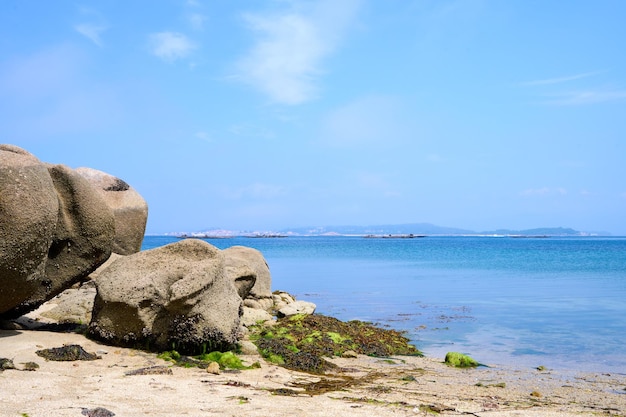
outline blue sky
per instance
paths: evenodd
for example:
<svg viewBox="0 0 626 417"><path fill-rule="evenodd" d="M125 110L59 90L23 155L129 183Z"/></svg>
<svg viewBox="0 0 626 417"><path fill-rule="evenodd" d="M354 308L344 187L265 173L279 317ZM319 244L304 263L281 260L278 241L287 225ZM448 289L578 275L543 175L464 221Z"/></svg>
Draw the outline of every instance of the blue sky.
<svg viewBox="0 0 626 417"><path fill-rule="evenodd" d="M214 229L271 230L301 226L385 224L423 222L482 231L503 228L564 227L626 235L626 24L626 2L619 0L580 1L482 0L379 0L259 1L203 0L67 1L3 0L0 4L0 142L19 145L46 162L100 169L125 180L141 193L149 205L148 233Z"/></svg>

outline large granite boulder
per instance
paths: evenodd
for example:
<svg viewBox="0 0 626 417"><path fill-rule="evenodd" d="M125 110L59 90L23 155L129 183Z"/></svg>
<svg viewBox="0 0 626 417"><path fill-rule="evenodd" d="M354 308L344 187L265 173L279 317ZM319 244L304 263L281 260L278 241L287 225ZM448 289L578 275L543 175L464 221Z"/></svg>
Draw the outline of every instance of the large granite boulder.
<svg viewBox="0 0 626 417"><path fill-rule="evenodd" d="M110 255L115 231L113 214L95 189L81 176L71 169L63 165L47 165L48 171L58 203L58 210L55 228L49 236L51 241L47 251L43 276L34 292L17 306L4 313L7 317L17 317L35 309L46 301L84 279L99 266L107 260ZM29 233L43 235L42 231L32 228ZM13 282L10 287L15 287L17 283Z"/></svg>
<svg viewBox="0 0 626 417"><path fill-rule="evenodd" d="M247 294L242 294L242 298L246 298L258 300L263 299L272 299L271 286L271 276L269 268L265 259L261 252L253 248L241 246L234 246L223 250L226 268L232 271L234 276L243 276L243 272L235 272L243 268L247 268L251 269L256 278L254 285Z"/></svg>
<svg viewBox="0 0 626 417"><path fill-rule="evenodd" d="M96 282L97 292L89 330L90 336L114 345L142 347L154 350L168 350L174 348L183 353L195 353L202 349L224 349L237 342L243 303L232 276L225 273L225 260L222 251L202 240L186 239L161 247L120 258L103 271Z"/></svg>
<svg viewBox="0 0 626 417"><path fill-rule="evenodd" d="M103 197L100 190L81 174L63 165L45 164L23 149L10 145L0 145L0 319L11 319L33 310L62 291L83 280L110 256L116 234L116 219L110 204ZM123 230L123 222L119 222L118 230Z"/></svg>
<svg viewBox="0 0 626 417"><path fill-rule="evenodd" d="M112 252L122 255L128 255L140 251L145 231L148 214L148 205L141 195L126 182L114 176L98 170L82 167L76 169L76 172L89 181L95 188L112 211L115 219L115 238L113 242Z"/></svg>
<svg viewBox="0 0 626 417"><path fill-rule="evenodd" d="M52 180L45 165L31 154L15 146L0 144L0 316L7 311L13 309L37 291L45 280L45 271L48 254L58 222L59 202Z"/></svg>

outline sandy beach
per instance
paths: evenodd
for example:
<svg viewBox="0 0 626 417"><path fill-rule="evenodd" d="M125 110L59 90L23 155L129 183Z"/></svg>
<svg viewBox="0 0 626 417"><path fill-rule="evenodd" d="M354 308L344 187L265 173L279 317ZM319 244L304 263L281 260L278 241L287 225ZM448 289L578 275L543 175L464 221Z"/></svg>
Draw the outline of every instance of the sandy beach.
<svg viewBox="0 0 626 417"><path fill-rule="evenodd" d="M96 417L107 415L105 409L117 416L347 416L411 416L415 415L539 416L626 415L626 375L510 369L493 367L481 367L474 369L456 369L446 366L440 358L400 357L380 358L361 356L351 359L332 359L340 368L339 372L321 377L288 370L268 363L256 355L241 356L246 363L261 362L261 368L241 371L223 371L219 374L212 374L203 369L179 367L158 358L152 353L103 345L88 339L80 334L33 330L2 330L0 334L0 357L12 359L16 368L0 372L0 406L2 416L59 417L89 415ZM66 362L47 361L36 354L36 350L57 347L65 344L79 344L87 351L102 356L98 360ZM171 374L128 375L131 371L153 366L171 367ZM40 367L33 371L21 370L27 362L36 362Z"/></svg>

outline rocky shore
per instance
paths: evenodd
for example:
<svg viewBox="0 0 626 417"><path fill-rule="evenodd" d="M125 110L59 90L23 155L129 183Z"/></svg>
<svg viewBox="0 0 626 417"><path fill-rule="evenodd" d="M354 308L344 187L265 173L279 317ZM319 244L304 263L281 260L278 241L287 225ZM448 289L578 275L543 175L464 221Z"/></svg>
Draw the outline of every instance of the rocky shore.
<svg viewBox="0 0 626 417"><path fill-rule="evenodd" d="M360 355L348 358L334 357L328 360L338 367L321 375L295 371L267 362L252 348L239 355L245 365L261 365L244 370L209 370L195 367L186 368L160 358L155 353L101 344L78 333L68 332L46 313L57 308L63 298L70 299L71 295L64 295L18 320L26 330L0 330L0 357L10 357L15 368L0 372L0 408L3 416L127 416L337 416L416 416L423 415L460 416L537 416L626 415L626 375L564 372L549 370L485 367L458 369L445 365L442 358L407 356L376 357ZM46 360L36 354L37 350L75 344L98 356L97 360L62 362Z"/></svg>

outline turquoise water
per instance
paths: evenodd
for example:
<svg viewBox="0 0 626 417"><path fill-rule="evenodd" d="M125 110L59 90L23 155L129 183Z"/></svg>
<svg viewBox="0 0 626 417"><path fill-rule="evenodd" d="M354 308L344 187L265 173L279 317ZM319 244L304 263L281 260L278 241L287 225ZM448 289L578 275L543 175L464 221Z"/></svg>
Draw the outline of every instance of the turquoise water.
<svg viewBox="0 0 626 417"><path fill-rule="evenodd" d="M562 238L528 239L489 237L429 237L414 239L367 239L356 237L237 238L206 240L220 248L241 245L257 248L264 254L272 272L273 288L287 291L318 306L317 312L334 316L344 320L359 319L406 331L409 337L427 356L442 357L450 350L466 352L485 364L525 367L545 366L549 368L626 373L626 238ZM144 250L172 242L176 238L148 236L144 242Z"/></svg>

